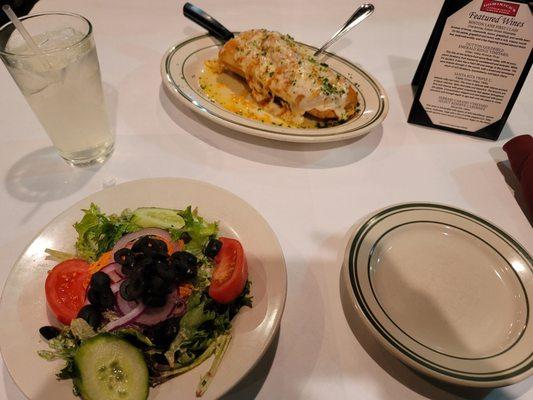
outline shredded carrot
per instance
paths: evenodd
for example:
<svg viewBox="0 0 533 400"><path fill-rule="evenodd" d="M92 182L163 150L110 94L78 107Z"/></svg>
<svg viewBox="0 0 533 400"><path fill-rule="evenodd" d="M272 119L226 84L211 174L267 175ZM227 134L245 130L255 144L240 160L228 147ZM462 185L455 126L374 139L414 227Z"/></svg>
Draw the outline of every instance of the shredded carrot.
<svg viewBox="0 0 533 400"><path fill-rule="evenodd" d="M170 255L177 251L182 251L184 247L184 241L180 239L176 241L168 241L164 239L160 238L166 243L167 247L169 256Z"/></svg>
<svg viewBox="0 0 533 400"><path fill-rule="evenodd" d="M110 251L103 253L97 261L89 265L89 271L92 275L93 274L97 272L106 266L114 262L113 255L113 251Z"/></svg>
<svg viewBox="0 0 533 400"><path fill-rule="evenodd" d="M180 283L178 287L178 293L179 297L186 299L192 294L194 286L190 283Z"/></svg>

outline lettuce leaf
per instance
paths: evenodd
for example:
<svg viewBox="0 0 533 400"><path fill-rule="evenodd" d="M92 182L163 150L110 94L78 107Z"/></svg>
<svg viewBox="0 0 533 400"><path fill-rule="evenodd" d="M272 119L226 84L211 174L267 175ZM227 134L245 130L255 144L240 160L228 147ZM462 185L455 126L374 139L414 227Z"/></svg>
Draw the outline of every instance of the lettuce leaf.
<svg viewBox="0 0 533 400"><path fill-rule="evenodd" d="M185 225L179 229L171 229L170 232L173 240L179 239L183 233L187 233L192 238L185 246L185 250L199 257L203 256L202 251L210 237L216 235L218 231L218 226L217 222L208 223L203 218L199 216L197 208L193 209L190 205L184 210L179 211L179 213L185 221Z"/></svg>
<svg viewBox="0 0 533 400"><path fill-rule="evenodd" d="M209 386L216 373L224 355L228 347L231 340L231 334L227 333L219 336L215 339L216 347L214 351L215 357L212 364L210 368L206 374L202 376L196 390L196 396L200 397L205 393Z"/></svg>
<svg viewBox="0 0 533 400"><path fill-rule="evenodd" d="M108 215L102 212L98 206L92 203L88 209L83 210L84 214L83 218L78 222L73 225L78 234L76 245L77 255L89 261L94 261L98 259L101 254L111 249L114 244L125 234L142 229L134 223L132 219L132 212L129 210L125 210L119 215L114 214ZM202 251L210 237L215 236L218 231L218 224L215 222L211 223L207 222L198 215L198 211L190 206L178 212L185 222L185 225L179 229L170 229L169 232L174 240L179 239L183 233L187 233L192 239L186 244L185 250L194 254L198 257L203 257Z"/></svg>
<svg viewBox="0 0 533 400"><path fill-rule="evenodd" d="M79 340L83 340L87 339L96 335L96 333L93 329L84 319L80 318L72 319L70 326L70 330L73 336Z"/></svg>
<svg viewBox="0 0 533 400"><path fill-rule="evenodd" d="M120 215L113 214L108 216L101 212L99 207L91 202L89 209L85 209L83 218L78 222L73 225L78 234L78 238L76 242L76 249L79 256L89 261L95 261L103 253L111 249L115 242L127 233L136 231L141 229L131 222L131 212L127 209Z"/></svg>
<svg viewBox="0 0 533 400"><path fill-rule="evenodd" d="M46 247L45 251L48 255L48 257L58 262L62 262L70 259L75 258L75 255L65 252L53 249L47 248Z"/></svg>
<svg viewBox="0 0 533 400"><path fill-rule="evenodd" d="M117 330L112 333L122 338L133 340L135 345L135 341L140 343L149 347L154 347L153 343L147 336L140 332L137 328L131 327L122 328Z"/></svg>
<svg viewBox="0 0 533 400"><path fill-rule="evenodd" d="M66 328L57 336L53 338L48 341L48 345L51 350L42 350L38 351L38 355L43 358L49 361L53 360L60 359L67 361L73 359L75 353L78 347L79 343L75 336L71 333L70 328Z"/></svg>
<svg viewBox="0 0 533 400"><path fill-rule="evenodd" d="M167 358L169 364L173 369L175 366L176 352L182 349L184 343L193 338L199 327L206 322L215 319L216 315L215 311L204 309L207 303L207 299L203 297L201 292L197 292L190 297L187 303L187 311L180 320L180 328L178 333L165 353L165 357ZM186 347L182 350L186 351Z"/></svg>

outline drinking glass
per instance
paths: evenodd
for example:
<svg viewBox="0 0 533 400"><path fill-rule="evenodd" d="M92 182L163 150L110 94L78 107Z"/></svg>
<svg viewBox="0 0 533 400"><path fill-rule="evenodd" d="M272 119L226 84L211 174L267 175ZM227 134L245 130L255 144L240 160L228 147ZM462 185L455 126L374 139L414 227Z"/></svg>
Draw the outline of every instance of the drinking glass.
<svg viewBox="0 0 533 400"><path fill-rule="evenodd" d="M57 12L28 15L20 19L40 49L40 54L34 53L11 22L0 27L0 57L55 146L60 156L73 165L81 166L103 161L113 152L114 134L110 128L103 93L98 59L90 22L82 16L70 13Z"/></svg>

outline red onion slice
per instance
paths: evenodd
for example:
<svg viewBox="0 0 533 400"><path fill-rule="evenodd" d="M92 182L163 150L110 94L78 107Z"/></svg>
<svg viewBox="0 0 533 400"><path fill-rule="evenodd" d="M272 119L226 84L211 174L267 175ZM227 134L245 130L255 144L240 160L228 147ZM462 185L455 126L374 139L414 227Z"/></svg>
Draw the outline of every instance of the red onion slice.
<svg viewBox="0 0 533 400"><path fill-rule="evenodd" d="M177 296L175 291L167 296L167 300L165 306L155 308L151 307L147 307L144 313L138 317L135 321L136 323L149 326L154 325L168 318L172 313L176 306Z"/></svg>
<svg viewBox="0 0 533 400"><path fill-rule="evenodd" d="M120 249L126 247L128 243L139 238L143 236L157 236L162 238L168 241L172 241L169 233L165 230L158 228L147 228L139 231L127 234L118 240L112 249L113 253Z"/></svg>
<svg viewBox="0 0 533 400"><path fill-rule="evenodd" d="M127 324L133 321L141 314L142 314L146 307L143 303L139 303L137 306L128 313L117 319L108 323L103 329L106 331L110 331Z"/></svg>
<svg viewBox="0 0 533 400"><path fill-rule="evenodd" d="M121 281L114 283L110 286L113 293L113 294L117 294L119 292L120 288L120 287L122 283ZM119 296L121 297L120 294Z"/></svg>
<svg viewBox="0 0 533 400"><path fill-rule="evenodd" d="M111 279L113 283L119 282L123 279L123 275L121 273L121 265L117 263L112 263L103 268L101 271L107 274Z"/></svg>
<svg viewBox="0 0 533 400"><path fill-rule="evenodd" d="M184 242L181 240L175 240L177 241L172 241L173 249L174 247L175 251L182 251L184 248Z"/></svg>
<svg viewBox="0 0 533 400"><path fill-rule="evenodd" d="M137 307L138 303L139 302L133 301L127 301L119 294L121 293L117 293L116 296L116 302L119 313L123 315L128 314L132 310Z"/></svg>

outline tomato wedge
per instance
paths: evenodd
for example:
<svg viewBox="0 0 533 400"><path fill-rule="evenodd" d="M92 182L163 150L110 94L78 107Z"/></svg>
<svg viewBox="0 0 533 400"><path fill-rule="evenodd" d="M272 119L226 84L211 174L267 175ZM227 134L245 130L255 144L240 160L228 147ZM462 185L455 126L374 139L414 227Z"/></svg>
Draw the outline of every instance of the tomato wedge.
<svg viewBox="0 0 533 400"><path fill-rule="evenodd" d="M248 275L248 270L244 252L242 246L238 240L222 237L218 239L223 243L221 249L215 258L215 267L211 279L211 283L209 289L209 296L218 303L225 304L229 303L236 299L242 292L247 281Z"/></svg>
<svg viewBox="0 0 533 400"><path fill-rule="evenodd" d="M61 323L68 325L77 315L84 303L86 291L90 281L89 265L86 261L79 259L71 259L60 263L53 268L48 274L45 284L46 299L49 307Z"/></svg>

